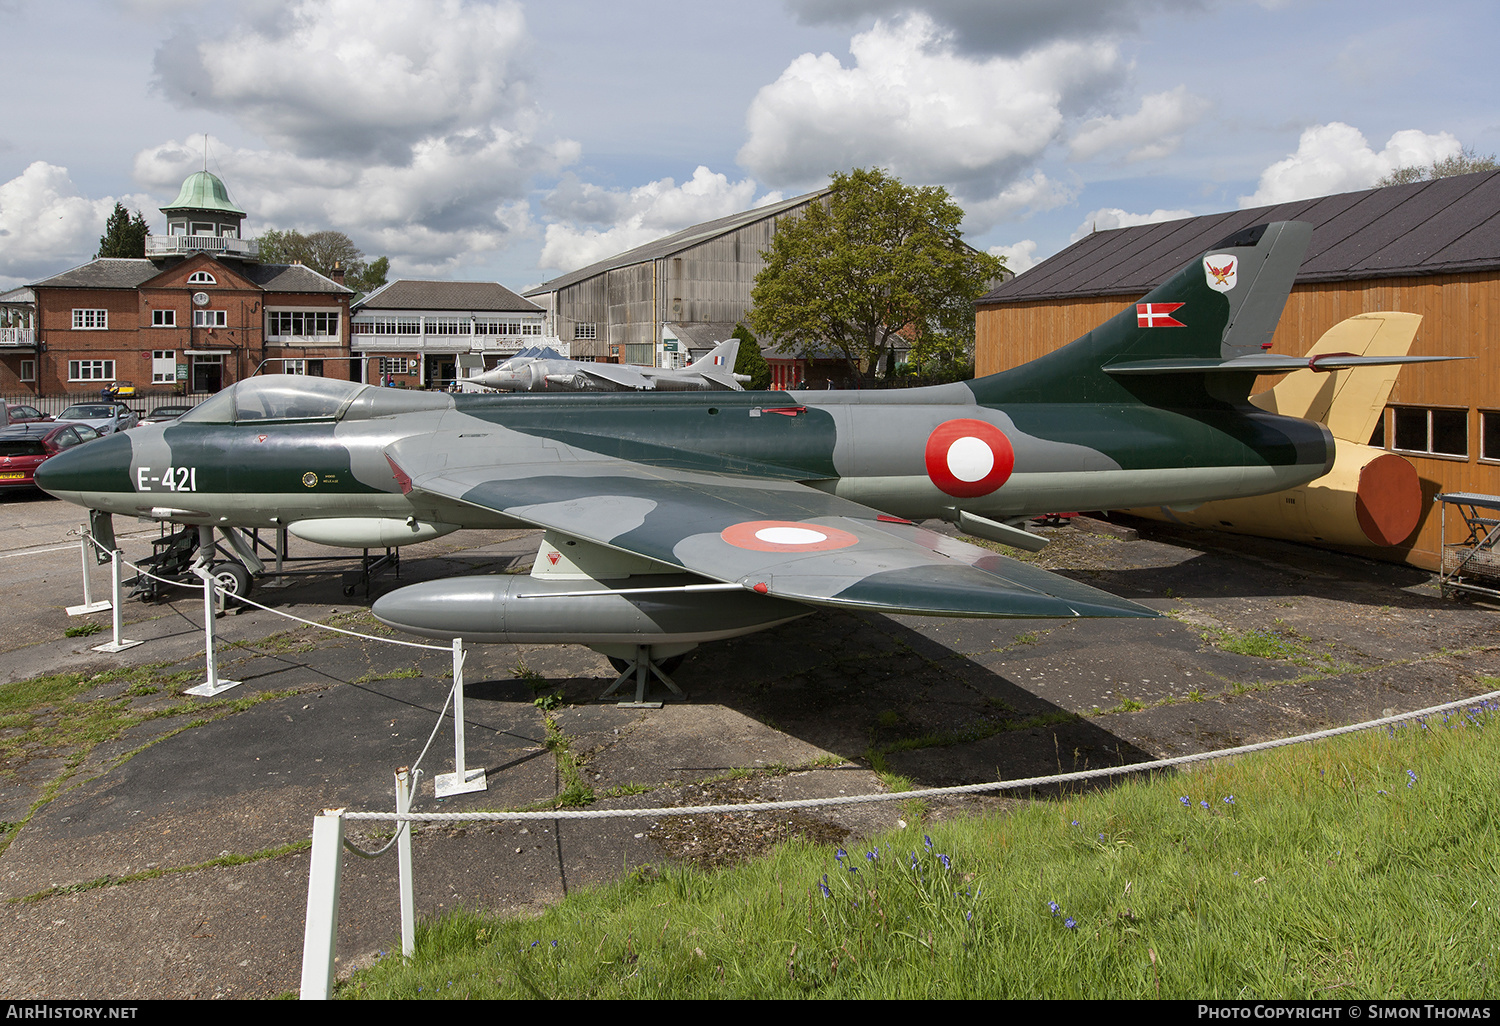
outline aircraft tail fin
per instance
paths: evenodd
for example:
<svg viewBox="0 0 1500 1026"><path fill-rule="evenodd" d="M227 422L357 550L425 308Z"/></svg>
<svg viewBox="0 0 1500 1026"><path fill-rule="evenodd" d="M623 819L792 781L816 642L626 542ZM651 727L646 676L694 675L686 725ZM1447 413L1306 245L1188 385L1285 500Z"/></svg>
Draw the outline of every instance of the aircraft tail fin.
<svg viewBox="0 0 1500 1026"><path fill-rule="evenodd" d="M1310 419L1327 425L1335 438L1366 445L1383 411L1399 370L1399 364L1375 364L1328 372L1305 368L1289 374L1270 390L1250 397L1250 403L1268 412ZM1370 357L1406 357L1422 320L1419 314L1400 312L1370 312L1353 316L1331 327L1306 354L1311 358L1339 355Z"/></svg>
<svg viewBox="0 0 1500 1026"><path fill-rule="evenodd" d="M737 359L740 343L740 339L732 338L720 343L712 350L689 365L689 369L701 371L708 370L728 374L732 374Z"/></svg>
<svg viewBox="0 0 1500 1026"><path fill-rule="evenodd" d="M1231 373L1207 374L1202 372L1254 356L1264 358L1311 236L1312 226L1303 222L1285 221L1257 225L1234 233L1182 268L1171 278L1097 328L1064 347L1024 365L969 383L980 402L1116 402L1179 406L1243 402L1258 371L1241 365L1224 368ZM1110 373L1111 366L1129 371Z"/></svg>

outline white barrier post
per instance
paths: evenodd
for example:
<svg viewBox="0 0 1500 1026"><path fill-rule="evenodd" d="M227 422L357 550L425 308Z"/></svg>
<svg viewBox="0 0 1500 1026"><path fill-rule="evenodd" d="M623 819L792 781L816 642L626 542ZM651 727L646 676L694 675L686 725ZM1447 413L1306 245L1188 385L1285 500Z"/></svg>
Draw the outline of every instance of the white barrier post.
<svg viewBox="0 0 1500 1026"><path fill-rule="evenodd" d="M401 821L397 823L398 837L397 845L400 898L400 920L403 957L410 958L414 955L414 896L412 856L411 822ZM400 767L396 773L396 798L398 815L410 812L411 799L407 767Z"/></svg>
<svg viewBox="0 0 1500 1026"><path fill-rule="evenodd" d="M122 639L122 625L122 553L118 548L111 552L111 571L113 606L113 641L93 647L93 650L108 653L116 653L137 646L143 642Z"/></svg>
<svg viewBox="0 0 1500 1026"><path fill-rule="evenodd" d="M326 810L315 819L310 863L300 995L302 1000L327 1000L332 996L339 896L341 884L343 837L344 831L343 809Z"/></svg>
<svg viewBox="0 0 1500 1026"><path fill-rule="evenodd" d="M487 786L484 769L466 770L465 761L465 732L463 667L466 656L461 637L452 639L454 683L453 687L455 732L455 772L439 775L434 779L435 795L439 797L486 790Z"/></svg>
<svg viewBox="0 0 1500 1026"><path fill-rule="evenodd" d="M215 622L215 585L212 575L202 566L194 566L193 571L203 581L204 595L204 623L206 658L206 683L187 689L184 693L202 697L213 697L240 684L238 680L224 680L219 678L216 653Z"/></svg>
<svg viewBox="0 0 1500 1026"><path fill-rule="evenodd" d="M67 615L76 616L101 611L110 607L110 602L92 600L90 565L94 557L94 543L88 524L80 525L80 544L84 598L83 604L65 607Z"/></svg>

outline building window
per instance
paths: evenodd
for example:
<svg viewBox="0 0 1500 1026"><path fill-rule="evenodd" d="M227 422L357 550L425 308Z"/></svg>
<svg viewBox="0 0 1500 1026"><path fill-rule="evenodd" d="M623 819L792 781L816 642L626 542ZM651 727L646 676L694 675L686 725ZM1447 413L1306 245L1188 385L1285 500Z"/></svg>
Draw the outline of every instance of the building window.
<svg viewBox="0 0 1500 1026"><path fill-rule="evenodd" d="M194 310L193 315L193 321L194 327L225 327L227 323L227 311L221 310Z"/></svg>
<svg viewBox="0 0 1500 1026"><path fill-rule="evenodd" d="M576 324L574 330L574 338L582 340L592 340L597 338L596 325L594 322Z"/></svg>
<svg viewBox="0 0 1500 1026"><path fill-rule="evenodd" d="M68 364L69 381L112 381L115 377L115 360L70 360Z"/></svg>
<svg viewBox="0 0 1500 1026"><path fill-rule="evenodd" d="M77 330L107 330L107 311L102 309L73 309L72 314L72 329Z"/></svg>
<svg viewBox="0 0 1500 1026"><path fill-rule="evenodd" d="M433 318L427 318L424 322L425 334L430 335L470 335L473 331L473 323L468 320Z"/></svg>
<svg viewBox="0 0 1500 1026"><path fill-rule="evenodd" d="M1466 458L1469 452L1467 409L1442 409L1411 407L1393 407L1393 450L1411 453Z"/></svg>
<svg viewBox="0 0 1500 1026"><path fill-rule="evenodd" d="M522 335L534 335L538 336L542 334L542 324L534 322L532 323L526 323L522 325Z"/></svg>
<svg viewBox="0 0 1500 1026"><path fill-rule="evenodd" d="M410 374L412 361L407 358L391 358L381 357L379 361L378 371L380 375L403 374Z"/></svg>
<svg viewBox="0 0 1500 1026"><path fill-rule="evenodd" d="M340 334L339 311L267 310L267 338L276 338L320 336L327 337L336 337Z"/></svg>
<svg viewBox="0 0 1500 1026"><path fill-rule="evenodd" d="M190 275L187 280L187 284L217 284L216 278L211 274L205 271L198 271Z"/></svg>
<svg viewBox="0 0 1500 1026"><path fill-rule="evenodd" d="M1480 444L1481 448L1480 459L1484 461L1500 462L1500 412L1494 411L1480 411Z"/></svg>
<svg viewBox="0 0 1500 1026"><path fill-rule="evenodd" d="M152 351L152 383L173 383L176 379L176 367L175 350Z"/></svg>
<svg viewBox="0 0 1500 1026"><path fill-rule="evenodd" d="M24 359L20 361L19 380L23 382L33 382L36 378L36 360Z"/></svg>
<svg viewBox="0 0 1500 1026"><path fill-rule="evenodd" d="M170 309L152 309L152 327L176 327L176 322L175 315L177 311Z"/></svg>
<svg viewBox="0 0 1500 1026"><path fill-rule="evenodd" d="M354 320L351 325L351 333L359 335L421 335L420 320L377 319L375 320Z"/></svg>

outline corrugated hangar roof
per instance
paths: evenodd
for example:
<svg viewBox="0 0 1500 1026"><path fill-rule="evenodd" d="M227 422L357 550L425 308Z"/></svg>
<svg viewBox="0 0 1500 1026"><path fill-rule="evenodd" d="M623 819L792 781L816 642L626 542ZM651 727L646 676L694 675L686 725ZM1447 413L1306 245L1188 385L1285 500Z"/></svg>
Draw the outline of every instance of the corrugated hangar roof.
<svg viewBox="0 0 1500 1026"><path fill-rule="evenodd" d="M541 308L497 283L398 279L374 291L356 304L358 309L500 311L533 313L541 312Z"/></svg>
<svg viewBox="0 0 1500 1026"><path fill-rule="evenodd" d="M1298 220L1314 225L1309 248L1296 280L1299 284L1403 276L1444 274L1500 268L1500 170L1342 194L1154 224L1096 232L979 298L977 306L1089 296L1142 295L1169 277L1188 260L1241 229L1264 222Z"/></svg>
<svg viewBox="0 0 1500 1026"><path fill-rule="evenodd" d="M571 272L527 290L525 296L534 296L550 293L615 269L669 256L714 237L766 218L776 216L828 193L829 188L695 225L673 234Z"/></svg>

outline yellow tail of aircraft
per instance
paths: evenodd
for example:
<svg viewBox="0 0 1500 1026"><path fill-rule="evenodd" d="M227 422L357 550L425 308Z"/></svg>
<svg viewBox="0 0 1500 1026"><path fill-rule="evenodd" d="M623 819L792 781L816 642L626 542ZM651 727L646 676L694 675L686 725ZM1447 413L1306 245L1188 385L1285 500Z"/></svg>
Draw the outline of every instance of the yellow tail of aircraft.
<svg viewBox="0 0 1500 1026"><path fill-rule="evenodd" d="M1309 369L1292 372L1270 390L1251 397L1249 402L1266 411L1325 423L1336 440L1336 460L1330 473L1299 488L1249 498L1206 503L1187 511L1158 507L1127 510L1135 515L1203 528L1310 543L1360 547L1396 545L1409 538L1417 528L1422 510L1422 495L1416 471L1405 458L1367 444L1379 423L1400 366L1389 365L1326 371ZM1420 314L1379 311L1353 316L1330 328L1308 352L1315 369L1318 357L1339 355L1406 356L1421 322Z"/></svg>

